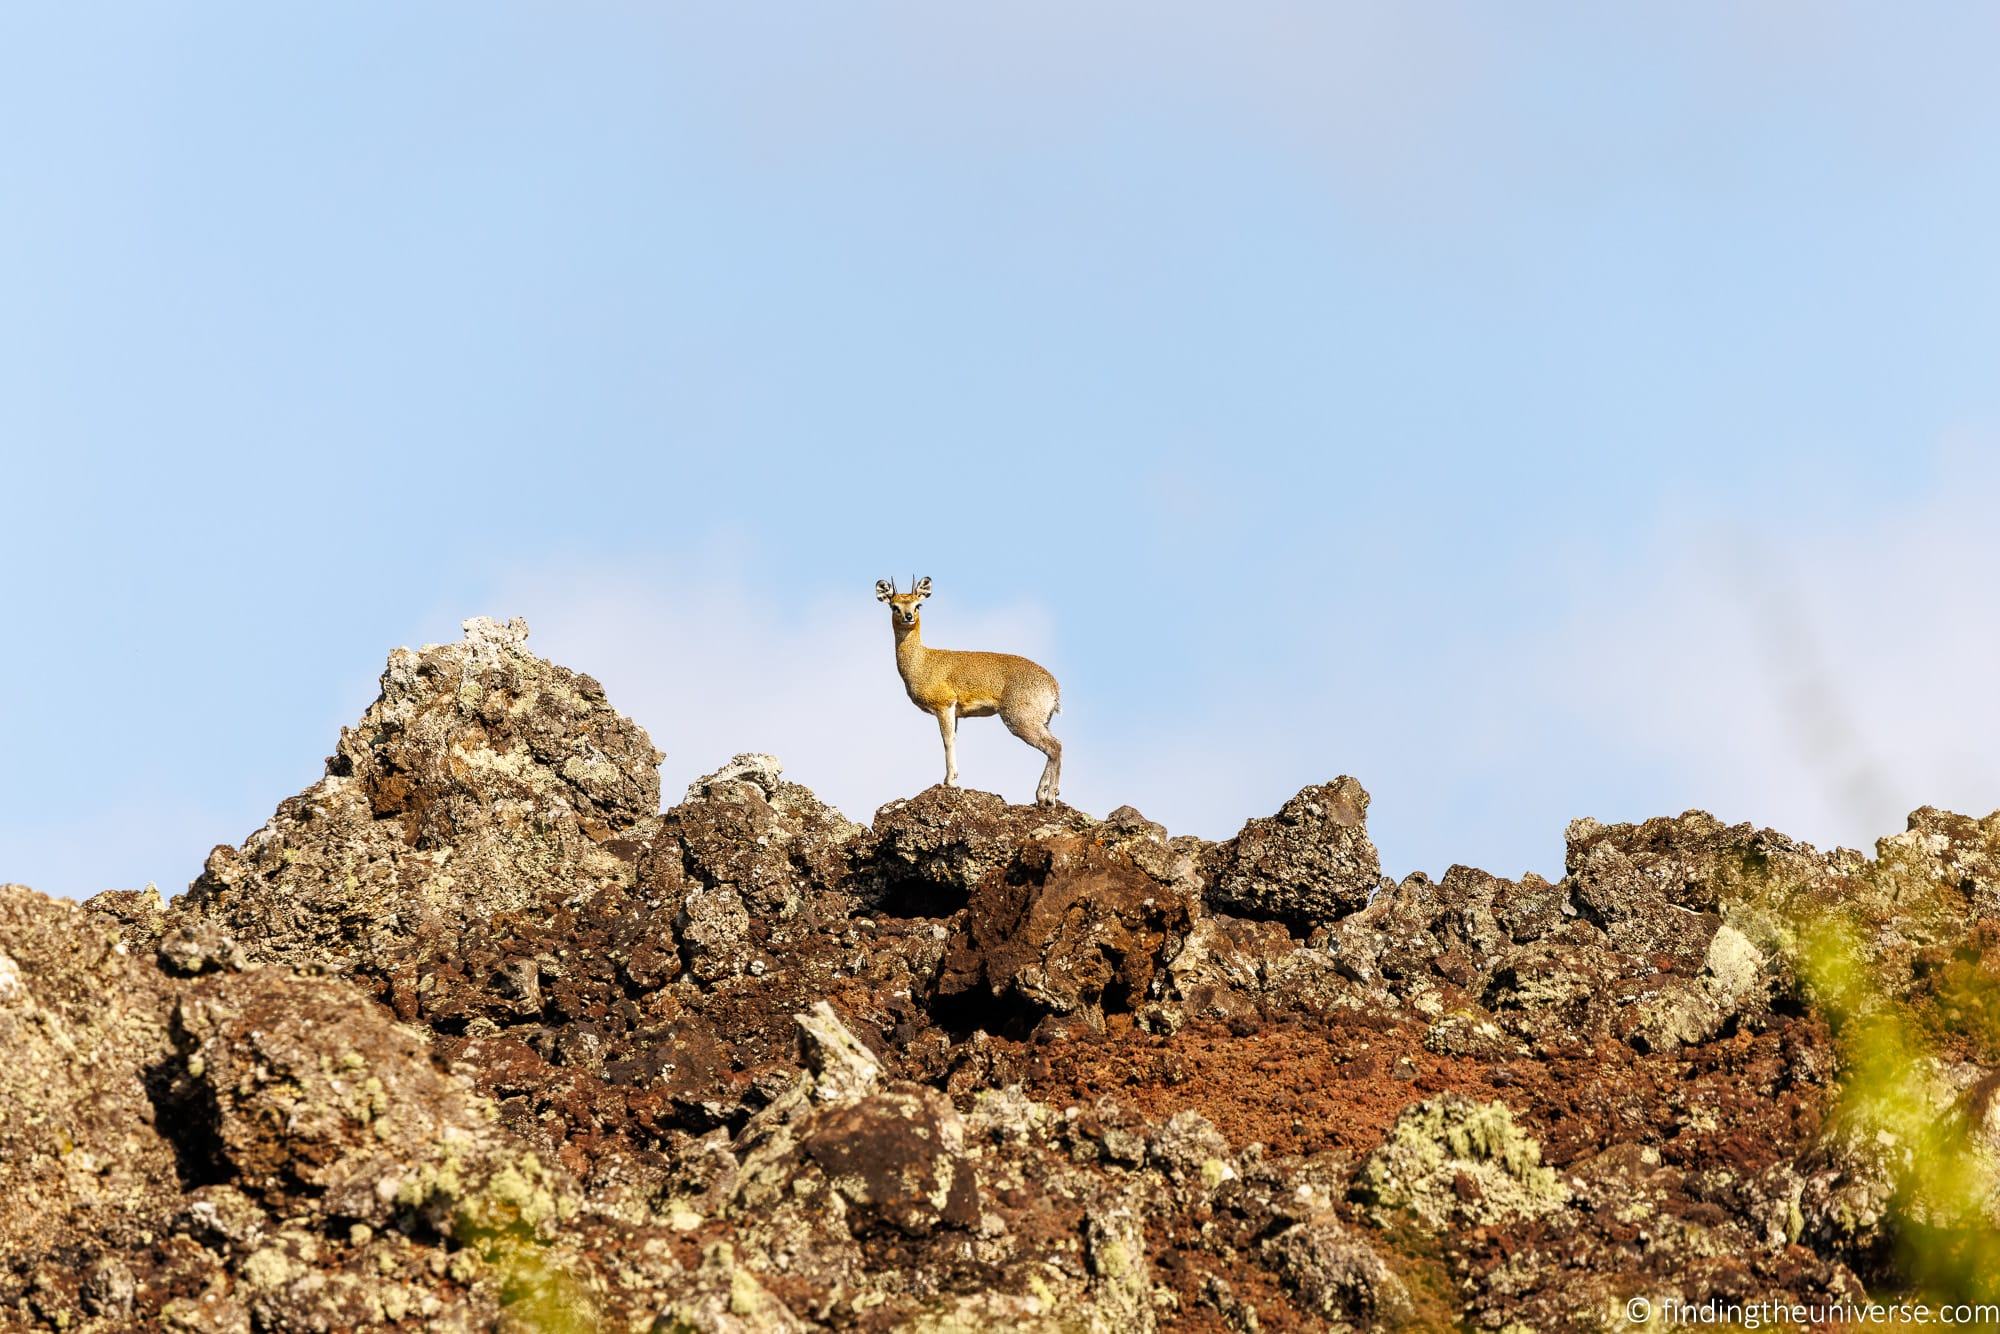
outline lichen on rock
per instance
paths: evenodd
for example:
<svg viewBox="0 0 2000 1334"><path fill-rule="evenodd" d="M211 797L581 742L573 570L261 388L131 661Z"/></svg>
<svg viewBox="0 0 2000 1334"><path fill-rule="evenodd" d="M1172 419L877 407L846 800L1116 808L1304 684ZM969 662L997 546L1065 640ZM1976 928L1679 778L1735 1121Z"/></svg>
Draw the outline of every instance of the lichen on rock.
<svg viewBox="0 0 2000 1334"><path fill-rule="evenodd" d="M1541 1146L1517 1126L1511 1109L1501 1101L1481 1102L1458 1095L1448 1095L1405 1108L1384 1143L1365 1159L1355 1177L1354 1198L1380 1211L1405 1209L1433 1230L1453 1225L1481 1225L1544 1214L1563 1206L1570 1194L1555 1172L1541 1163Z"/></svg>
<svg viewBox="0 0 2000 1334"><path fill-rule="evenodd" d="M612 710L596 680L543 661L528 651L526 622L472 618L460 643L395 650L381 678L381 693L356 726L344 729L320 783L281 804L275 815L238 848L218 847L180 905L183 915L198 915L235 937L249 958L340 972L427 926L524 906L546 891L630 878L632 866L605 845L658 818L660 755L642 729Z"/></svg>
<svg viewBox="0 0 2000 1334"><path fill-rule="evenodd" d="M1236 837L1209 850L1205 867L1208 903L1218 910L1279 920L1303 934L1316 926L1329 924L1366 906L1382 880L1378 854L1366 831L1365 818L1371 797L1354 778L1344 775L1330 783L1304 789L1288 801L1275 816L1250 820Z"/></svg>

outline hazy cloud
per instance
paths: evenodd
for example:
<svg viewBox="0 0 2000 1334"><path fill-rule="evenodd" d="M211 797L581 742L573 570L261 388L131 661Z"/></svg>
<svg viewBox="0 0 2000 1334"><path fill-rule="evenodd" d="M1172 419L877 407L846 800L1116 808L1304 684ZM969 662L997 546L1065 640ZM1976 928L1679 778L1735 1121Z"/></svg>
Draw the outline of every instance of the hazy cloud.
<svg viewBox="0 0 2000 1334"><path fill-rule="evenodd" d="M1995 472L1973 449L1951 454L1935 487L1864 517L1831 517L1805 525L1775 517L1768 531L1689 518L1665 523L1647 555L1591 591L1557 646L1563 669L1554 678L1575 717L1615 750L1660 767L1661 814L1686 804L1776 827L1818 843L1870 847L1875 837L1899 830L1908 811L1926 803L1982 815L2000 805L2000 710L1993 706L1992 680L2000 646L1993 591L2000 578L2000 537L1989 522Z"/></svg>

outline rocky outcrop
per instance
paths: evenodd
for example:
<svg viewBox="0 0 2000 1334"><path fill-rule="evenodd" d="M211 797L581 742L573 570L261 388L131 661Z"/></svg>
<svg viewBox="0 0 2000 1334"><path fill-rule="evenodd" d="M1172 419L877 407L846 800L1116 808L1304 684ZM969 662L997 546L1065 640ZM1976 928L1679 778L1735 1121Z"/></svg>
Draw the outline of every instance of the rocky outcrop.
<svg viewBox="0 0 2000 1334"><path fill-rule="evenodd" d="M726 892L750 915L783 938L784 927L833 906L824 896L842 890L849 877L849 846L865 832L802 786L782 779L780 763L772 756L745 754L692 785L682 804L670 812L658 850L676 849L685 881L708 892Z"/></svg>
<svg viewBox="0 0 2000 1334"><path fill-rule="evenodd" d="M1070 807L1016 807L989 793L936 786L911 799L889 803L876 814L868 863L871 898L911 915L947 916L963 906L975 886L1013 860L1016 851L1027 839L1083 829L1091 822Z"/></svg>
<svg viewBox="0 0 2000 1334"><path fill-rule="evenodd" d="M378 701L341 738L326 774L170 903L153 891L108 892L79 907L0 887L0 1328L87 1330L904 1330L1596 1329L1632 1295L1819 1301L1903 1292L1992 1300L2000 1193L2000 821L1924 810L1868 857L1693 813L1635 824L1574 823L1561 879L1503 879L1466 867L1384 883L1353 778L1309 789L1221 845L1173 835L1128 806L1103 818L936 787L853 823L761 755L736 755L662 812L653 744L588 678L535 657L522 624L470 621L463 642L392 655Z"/></svg>
<svg viewBox="0 0 2000 1334"><path fill-rule="evenodd" d="M11 886L0 891L0 931L11 967L0 967L0 1026L10 1045L1 1133L0 1308L8 1328L240 1330L389 1328L493 1329L509 1309L517 1321L591 1307L589 1271L555 1236L563 1211L575 1208L564 1182L526 1146L496 1128L491 1104L462 1079L435 1070L424 1033L402 1027L346 984L272 968L187 978L126 948L109 918Z"/></svg>
<svg viewBox="0 0 2000 1334"><path fill-rule="evenodd" d="M1365 907L1380 882L1379 857L1364 828L1370 797L1356 780L1345 775L1332 782L1301 790L1274 817L1250 820L1236 837L1212 849L1205 864L1208 901L1216 910L1281 921L1301 934Z"/></svg>
<svg viewBox="0 0 2000 1334"><path fill-rule="evenodd" d="M237 848L218 847L186 897L186 907L235 935L254 959L340 973L426 930L454 930L459 923L588 886L631 881L630 841L658 817L660 757L644 731L612 710L596 680L537 659L526 647L526 623L468 620L463 642L394 652L381 679L382 693L356 726L344 729L321 782L282 803L270 821Z"/></svg>
<svg viewBox="0 0 2000 1334"><path fill-rule="evenodd" d="M988 1017L988 1026L997 1029L1013 1014L1029 1017L1080 1015L1100 1023L1104 1010L1130 1010L1157 993L1167 959L1177 952L1192 924L1196 905L1175 885L1149 877L1129 855L1081 834L1030 840L1007 865L990 870L973 891L960 927L949 943L936 983L936 995L947 1000L978 997L987 1003L963 1012Z"/></svg>
<svg viewBox="0 0 2000 1334"><path fill-rule="evenodd" d="M278 1213L309 1206L359 1223L464 1241L496 1234L554 1229L559 1191L541 1162L491 1125L491 1109L465 1081L434 1069L422 1034L397 1024L379 1007L356 1008L350 987L269 969L206 978L180 992L171 1017L175 1056L160 1070L157 1098L182 1150L184 1170L197 1179L225 1181Z"/></svg>

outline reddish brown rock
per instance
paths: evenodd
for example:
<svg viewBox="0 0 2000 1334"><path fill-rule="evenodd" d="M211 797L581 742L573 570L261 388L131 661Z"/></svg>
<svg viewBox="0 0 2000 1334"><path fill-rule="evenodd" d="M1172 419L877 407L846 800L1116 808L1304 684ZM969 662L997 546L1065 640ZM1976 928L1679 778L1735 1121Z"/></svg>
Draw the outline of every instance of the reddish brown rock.
<svg viewBox="0 0 2000 1334"><path fill-rule="evenodd" d="M1012 860L1017 849L1030 839L1088 827L1092 821L1070 807L1011 806L995 794L960 788L934 786L912 798L887 804L877 813L871 833L866 881L871 898L904 914L946 916L963 906L976 884Z"/></svg>
<svg viewBox="0 0 2000 1334"><path fill-rule="evenodd" d="M397 1225L463 1241L483 1232L553 1230L562 1186L536 1157L492 1128L489 1107L466 1081L440 1073L431 1063L424 1034L397 1024L381 1008L362 1004L351 986L267 969L203 979L179 996L171 1029L177 1057L167 1067L160 1097L174 1119L192 1177L227 1182L278 1212L310 1201L336 1215L380 1227Z"/></svg>
<svg viewBox="0 0 2000 1334"><path fill-rule="evenodd" d="M861 1236L878 1227L892 1227L907 1235L922 1236L942 1227L968 1228L979 1220L978 1193L974 1173L963 1155L963 1134L956 1111L941 1093L917 1086L901 1086L828 1111L816 1119L802 1139L803 1157L822 1172L851 1208L850 1229Z"/></svg>
<svg viewBox="0 0 2000 1334"><path fill-rule="evenodd" d="M1001 1016L1017 1009L1034 1015L1132 1009L1153 994L1155 980L1192 925L1194 903L1141 871L1129 856L1084 835L1059 835L1028 842L1011 862L988 873L973 892L964 923L952 939L935 988L942 999L981 997Z"/></svg>

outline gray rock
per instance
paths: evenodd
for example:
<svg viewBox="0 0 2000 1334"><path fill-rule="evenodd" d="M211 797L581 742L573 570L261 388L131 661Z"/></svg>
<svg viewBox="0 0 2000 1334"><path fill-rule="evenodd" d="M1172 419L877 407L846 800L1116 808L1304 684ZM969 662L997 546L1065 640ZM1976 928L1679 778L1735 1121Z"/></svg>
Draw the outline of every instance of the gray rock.
<svg viewBox="0 0 2000 1334"><path fill-rule="evenodd" d="M1273 1259L1287 1287L1295 1293L1306 1310L1321 1316L1393 1324L1410 1315L1411 1303L1406 1286L1382 1257L1328 1213L1294 1225L1265 1242L1262 1250Z"/></svg>
<svg viewBox="0 0 2000 1334"><path fill-rule="evenodd" d="M526 623L471 619L463 642L391 653L378 698L355 727L344 729L321 782L281 804L273 817L238 848L218 847L173 914L206 921L238 942L248 960L345 972L361 960L380 960L424 929L452 929L456 921L526 906L537 897L632 879L632 863L604 845L633 835L659 812L658 754L644 731L611 708L596 680L536 658L526 647Z"/></svg>
<svg viewBox="0 0 2000 1334"><path fill-rule="evenodd" d="M1209 850L1204 863L1208 904L1220 911L1278 920L1302 934L1364 908L1381 883L1379 857L1364 827L1370 797L1354 778L1343 776L1330 783L1301 790L1272 817L1250 820L1236 837Z"/></svg>

